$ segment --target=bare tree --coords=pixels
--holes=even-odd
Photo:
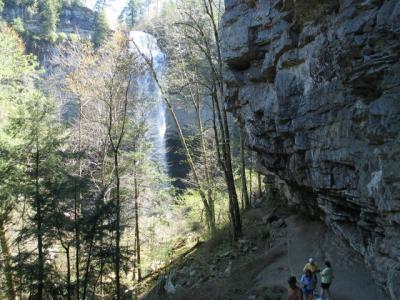
[[[196,167],[192,152],[190,150],[187,139],[183,132],[181,124],[179,120],[174,106],[165,87],[161,81],[154,66],[154,59],[150,54],[150,57],[144,53],[142,49],[137,45],[135,41],[132,41],[132,43],[136,49],[137,53],[142,57],[153,77],[160,91],[163,100],[167,107],[167,108],[171,115],[177,130],[179,138],[186,156],[187,162],[193,175],[194,179],[195,188],[198,190],[207,214],[208,225],[211,232],[215,231],[215,223],[210,204],[212,205],[212,201],[208,202],[206,189]],[[199,122],[201,123],[201,119]]]
[[[188,90],[187,94],[194,100],[194,107],[196,111],[196,100],[201,92],[202,98],[201,103],[206,103],[208,98],[213,112],[213,126],[217,161],[224,175],[229,197],[229,207],[233,236],[235,240],[241,236],[241,221],[240,212],[233,171],[231,148],[230,128],[228,120],[228,115],[223,100],[225,96],[223,77],[223,64],[220,45],[219,24],[223,8],[222,1],[200,0],[192,1],[177,1],[177,14],[171,22],[176,36],[174,40],[180,40],[180,47],[173,45],[172,57],[178,56],[183,63],[178,64],[190,74],[184,74],[185,80],[181,80],[181,88]],[[170,30],[165,30],[166,37],[164,42],[168,44],[171,39]],[[171,65],[177,64],[175,59]]]
[[[121,261],[121,249],[120,244],[122,227],[121,220],[121,152],[125,151],[127,134],[131,128],[129,114],[133,109],[135,96],[132,92],[135,76],[138,69],[134,57],[129,51],[125,32],[116,32],[108,43],[95,50],[88,44],[73,44],[67,49],[58,49],[53,64],[61,66],[59,70],[53,74],[53,82],[60,83],[59,77],[65,78],[66,85],[61,87],[65,92],[60,98],[69,98],[71,102],[79,104],[76,116],[71,121],[73,130],[71,136],[76,142],[77,148],[73,150],[77,155],[78,177],[89,177],[96,190],[91,192],[97,194],[91,201],[95,203],[95,209],[86,240],[87,246],[85,261],[83,287],[83,298],[87,296],[88,281],[91,270],[92,252],[95,246],[94,240],[100,220],[100,213],[106,202],[112,200],[115,208],[114,237],[115,244],[114,257],[115,284],[117,300],[121,297],[120,279]],[[78,242],[81,238],[79,234],[75,235],[76,264],[75,268],[76,276],[76,284],[78,287],[80,280],[80,248]],[[81,205],[81,193],[78,193],[74,207],[74,216],[78,216]],[[65,106],[65,100],[60,107]],[[91,203],[85,203],[86,207]]]

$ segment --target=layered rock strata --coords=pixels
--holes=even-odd
[[[273,174],[287,196],[289,204],[325,221],[335,233],[344,239],[363,256],[377,283],[384,291],[388,299],[400,299],[400,11],[400,2],[396,0],[225,0],[226,11],[223,19],[222,48],[227,68],[225,75],[227,90],[226,103],[245,127],[248,145],[258,153],[260,169],[267,174]]]
[[[88,8],[76,5],[74,6],[69,6],[63,7],[60,11],[59,20],[57,24],[57,31],[65,33],[75,33],[85,38],[90,38],[95,30],[95,13]],[[17,18],[23,19],[25,28],[35,34],[40,34],[42,30],[41,17],[39,12],[32,12],[23,5],[11,5],[7,4],[1,16],[8,22],[11,23]]]

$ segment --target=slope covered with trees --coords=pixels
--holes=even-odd
[[[186,0],[127,0],[114,15],[118,25],[108,19],[115,3],[107,0],[94,1],[92,10],[75,1],[55,0],[22,1],[0,0],[0,299],[150,299],[222,297],[257,299],[284,295],[287,275],[302,269],[303,260],[314,255],[320,260],[333,257],[340,297],[344,299],[374,279],[388,299],[397,299],[399,271],[398,260],[398,178],[396,171],[399,139],[398,70],[399,4],[395,1],[334,1],[276,0],[258,1]],[[381,297],[375,286],[371,284],[362,290],[365,299]],[[257,166],[247,148],[247,144],[257,153]],[[352,246],[353,251],[343,243],[342,238]],[[301,211],[303,216],[290,216]]]
[[[47,70],[42,70],[37,61],[25,48],[26,35],[15,22],[1,23],[0,54],[0,174],[1,180],[0,203],[2,274],[0,278],[1,298],[16,299],[85,299],[95,296],[101,299],[120,299],[140,294],[145,286],[141,282],[156,275],[182,254],[198,245],[199,240],[208,239],[230,224],[227,233],[234,243],[242,234],[241,210],[250,207],[249,195],[257,182],[254,172],[248,169],[250,159],[239,139],[242,132],[229,116],[223,103],[224,91],[219,31],[222,3],[195,1],[166,3],[153,20],[140,20],[135,13],[139,3],[128,3],[122,28],[135,26],[156,35],[167,57],[167,72],[161,76],[155,69],[154,58],[141,52],[126,30],[108,31],[103,9],[99,8],[95,19],[97,24],[93,39],[67,39],[53,44],[46,60]],[[140,91],[141,79],[149,73],[170,115],[182,146],[180,150],[190,170],[185,190],[176,190],[160,162],[152,157],[154,142],[149,134],[150,116],[156,100]],[[60,3],[45,1],[40,6],[41,30],[46,37],[56,34]],[[195,117],[188,122],[179,118],[182,110]]]

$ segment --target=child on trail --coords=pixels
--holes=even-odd
[[[334,277],[330,262],[327,260],[325,260],[325,262],[326,268],[323,269],[321,273],[321,300],[327,300],[331,297],[329,289],[331,284]]]
[[[302,276],[300,282],[301,282],[303,286],[302,290],[304,295],[305,300],[312,300],[313,298],[313,294],[315,287],[316,283],[315,278],[310,270],[311,269],[306,269],[305,273]]]
[[[301,290],[297,285],[297,280],[295,276],[290,276],[288,280],[289,287],[288,288],[288,300],[303,300],[303,298]]]

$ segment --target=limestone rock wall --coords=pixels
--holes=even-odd
[[[334,231],[362,254],[377,283],[385,292],[388,299],[400,299],[400,11],[400,0],[225,0],[226,11],[223,20],[222,40],[224,60],[228,66],[225,75],[227,90],[226,104],[245,126],[248,145],[257,152],[261,171],[278,177],[288,197],[289,203],[325,221]]]
[[[67,33],[76,33],[85,38],[90,38],[95,29],[95,13],[88,8],[76,5],[74,6],[68,6],[60,9],[59,20],[57,24],[57,31]],[[6,4],[5,8],[2,14],[2,16],[6,21],[11,23],[15,18],[21,18],[24,22],[26,29],[34,33],[40,33],[42,24],[41,25],[40,14],[37,12],[32,13],[25,5],[12,5]]]
[[[0,17],[10,24],[12,24],[16,18],[20,18],[23,21],[26,32],[22,36],[24,39],[28,52],[35,54],[38,58],[41,65],[47,70],[51,68],[48,61],[56,43],[49,42],[43,35],[42,21],[39,11],[32,11],[25,5],[21,4],[17,5],[8,3],[7,2]],[[60,7],[57,25],[57,33],[71,34],[78,35],[82,39],[87,40],[91,39],[95,31],[95,12],[87,7],[77,5]],[[34,34],[43,38],[39,39],[33,38]]]

